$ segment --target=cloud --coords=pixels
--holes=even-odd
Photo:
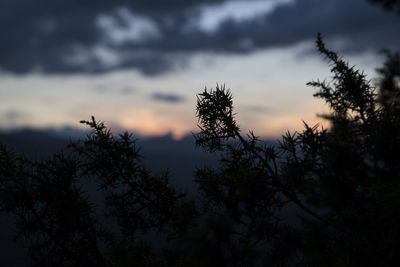
[[[25,120],[30,118],[31,116],[23,112],[17,111],[19,110],[10,109],[9,110],[5,110],[1,115],[0,113],[0,121],[6,122],[8,124],[18,124],[18,122]]]
[[[159,93],[159,92],[151,95],[151,98],[154,100],[171,103],[178,103],[183,102],[186,100],[181,96],[176,94],[170,93]]]
[[[273,0],[269,1],[261,0],[246,1],[242,0],[236,1],[227,1],[220,4],[205,5],[201,9],[201,14],[197,21],[195,26],[206,32],[213,33],[219,28],[220,24],[227,20],[232,20],[238,23],[246,21],[253,20],[258,17],[260,17],[270,13],[278,6],[284,4],[290,4],[294,2],[294,0]]]
[[[112,44],[118,45],[126,43],[140,43],[145,42],[148,40],[161,38],[161,34],[160,30],[155,22],[149,18],[142,16],[134,14],[127,8],[119,8],[117,11],[117,16],[106,15],[100,14],[96,20],[96,26],[102,30],[106,36],[106,41]]]
[[[27,73],[34,70],[49,73],[70,73],[74,72],[99,73],[125,68],[135,68],[148,75],[156,75],[175,68],[189,58],[192,52],[207,51],[230,53],[247,53],[259,49],[291,44],[314,38],[317,32],[321,32],[327,37],[346,40],[346,49],[353,51],[398,47],[400,36],[398,32],[400,17],[368,4],[366,0],[272,0],[268,1],[254,0],[190,0],[153,1],[141,0],[117,0],[113,1],[101,0],[84,2],[64,0],[55,1],[51,0],[1,0],[0,5],[0,69],[16,73]]]
[[[21,113],[15,110],[9,110],[7,111],[3,114],[3,118],[7,120],[12,121],[16,120],[23,116]]]

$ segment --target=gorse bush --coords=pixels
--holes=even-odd
[[[310,82],[309,85],[319,88],[315,96],[324,99],[332,111],[322,116],[330,121],[329,130],[305,124],[303,132],[288,133],[284,135],[278,147],[267,147],[251,133],[246,137],[242,136],[235,122],[230,92],[220,88],[200,94],[197,108],[201,131],[197,139],[197,144],[207,149],[222,151],[221,167],[218,171],[200,170],[197,174],[199,189],[205,197],[207,207],[225,220],[230,217],[231,235],[239,247],[232,250],[232,255],[226,255],[226,260],[234,259],[235,249],[251,246],[264,258],[263,262],[280,266],[298,263],[307,266],[346,266],[387,265],[395,262],[399,248],[396,241],[399,237],[398,227],[400,218],[396,211],[400,209],[399,195],[400,159],[398,155],[400,142],[399,83],[394,83],[400,74],[400,67],[398,55],[389,54],[384,67],[380,69],[380,84],[376,89],[362,72],[352,67],[335,53],[327,49],[319,35],[317,39],[318,51],[328,59],[333,75],[331,82]],[[290,203],[294,204],[302,222],[295,226],[288,226],[287,221],[276,215]],[[214,106],[219,110],[211,111]],[[234,263],[226,262],[228,266]]]

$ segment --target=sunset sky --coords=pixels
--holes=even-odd
[[[316,50],[314,42],[317,32],[322,32],[328,47],[340,52],[350,63],[364,70],[373,79],[375,69],[384,60],[378,52],[384,48],[398,48],[400,41],[400,17],[371,5],[365,0],[277,0],[218,1],[174,0],[169,1],[119,0],[76,1],[66,0],[1,0],[0,5],[0,130],[27,127],[38,128],[79,127],[79,121],[93,115],[116,130],[128,129],[142,135],[161,135],[171,132],[176,139],[196,129],[195,109],[196,95],[206,88],[213,88],[218,84],[223,84],[232,91],[239,123],[243,130],[254,129],[256,134],[265,137],[277,137],[285,131],[300,129],[303,119],[313,124],[321,120],[315,116],[327,109],[322,102],[312,97],[315,89],[305,86],[307,81],[330,78],[328,63]]]

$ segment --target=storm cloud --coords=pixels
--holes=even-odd
[[[47,73],[99,73],[124,68],[135,68],[148,75],[156,75],[175,68],[186,61],[195,52],[247,53],[260,49],[285,45],[290,45],[315,37],[316,32],[322,32],[326,37],[344,40],[349,51],[398,47],[400,36],[399,31],[400,17],[369,4],[364,0],[251,0],[247,1],[197,0],[150,1],[142,0],[91,1],[51,0],[2,0],[0,4],[0,69],[7,72],[18,73],[28,73],[32,71],[39,71]]]

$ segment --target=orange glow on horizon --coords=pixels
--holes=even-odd
[[[135,117],[123,118],[120,122],[121,126],[126,129],[136,132],[141,135],[148,136],[162,136],[171,133],[174,140],[178,140],[182,138],[192,130],[188,126],[181,122],[177,121],[172,121],[156,114],[153,110],[147,109],[140,109],[135,111]]]
[[[289,115],[284,116],[278,116],[273,118],[269,118],[265,123],[266,127],[258,129],[258,133],[255,132],[256,136],[257,134],[265,138],[273,139],[275,138],[279,138],[288,131],[292,133],[296,132],[301,132],[304,128],[304,122],[308,124],[311,127],[317,124],[324,125],[322,126],[326,127],[327,123],[322,119],[315,116],[308,116],[304,118],[300,118],[300,120],[298,116]]]
[[[130,117],[126,117],[119,121],[119,125],[123,128],[144,136],[162,136],[167,134],[171,134],[174,140],[179,140],[185,136],[194,132],[200,131],[194,123],[188,125],[185,121],[180,121],[173,118],[167,118],[162,116],[153,110],[149,109],[140,109],[135,111],[135,116]],[[304,128],[303,120],[310,126],[313,126],[319,123],[325,127],[329,124],[322,119],[317,117],[314,112],[313,114],[305,114],[301,116],[297,114],[290,114],[269,116],[263,119],[256,124],[249,124],[238,122],[241,127],[243,135],[246,135],[250,130],[254,131],[254,134],[264,139],[278,139],[289,130],[292,134],[296,131],[301,132]]]

